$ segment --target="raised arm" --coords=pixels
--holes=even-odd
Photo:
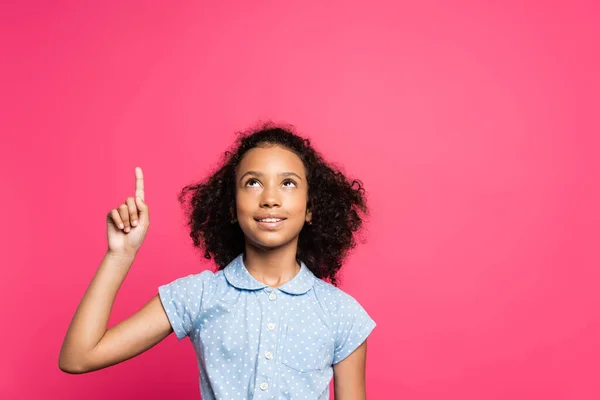
[[[116,364],[138,355],[158,343],[173,331],[157,294],[133,315],[107,330],[111,310],[118,291],[129,270],[144,239],[149,226],[149,209],[144,200],[144,184],[143,173],[140,168],[136,168],[135,199],[130,197],[116,209],[111,210],[107,216],[108,249],[95,275],[85,293],[70,324],[59,355],[59,368],[66,373],[85,373]]]

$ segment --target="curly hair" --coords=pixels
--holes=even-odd
[[[312,212],[312,224],[305,224],[299,235],[296,259],[303,262],[318,278],[330,281],[334,285],[338,285],[338,272],[350,250],[356,246],[356,234],[362,229],[364,217],[368,214],[365,190],[361,181],[348,179],[342,172],[328,164],[311,145],[310,140],[297,135],[291,126],[275,125],[269,122],[256,128],[240,133],[232,147],[224,153],[219,167],[204,181],[185,186],[177,197],[184,209],[194,246],[203,250],[205,259],[214,259],[220,271],[245,249],[244,235],[238,223],[231,223],[232,212],[235,208],[235,176],[238,165],[246,153],[255,147],[280,146],[295,153],[302,161],[305,167],[308,184],[307,209]]]

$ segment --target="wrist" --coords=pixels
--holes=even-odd
[[[109,249],[108,249],[106,253],[106,257],[122,261],[132,261],[135,257],[137,253],[137,251],[129,250],[121,250],[117,251]]]

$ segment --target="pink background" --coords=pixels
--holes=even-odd
[[[1,119],[0,168],[2,198],[1,263],[2,339],[0,343],[0,399],[154,399],[199,396],[196,361],[189,341],[178,343],[174,336],[138,357],[108,369],[77,377],[62,373],[57,366],[59,350],[72,315],[105,251],[105,214],[134,193],[134,166],[144,167],[152,224],[143,248],[117,298],[110,326],[139,309],[165,282],[210,267],[192,247],[176,197],[182,186],[207,175],[237,132],[265,119],[294,124],[321,152],[367,185],[372,213],[364,245],[360,245],[346,265],[342,289],[353,295],[379,324],[369,341],[367,382],[369,399],[600,399],[599,190],[599,5],[594,1],[561,2],[421,2],[275,1],[167,2],[6,2],[0,14]]]

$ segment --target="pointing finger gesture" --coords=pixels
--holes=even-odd
[[[136,197],[140,197],[142,199],[140,200],[145,200],[144,193],[144,181],[143,172],[141,168],[136,166],[135,171],[135,193]]]
[[[148,206],[145,202],[143,170],[139,167],[135,167],[135,197],[128,197],[125,202],[109,212],[107,219],[107,232],[109,251],[116,253],[136,253],[144,240],[149,224],[149,210]]]

